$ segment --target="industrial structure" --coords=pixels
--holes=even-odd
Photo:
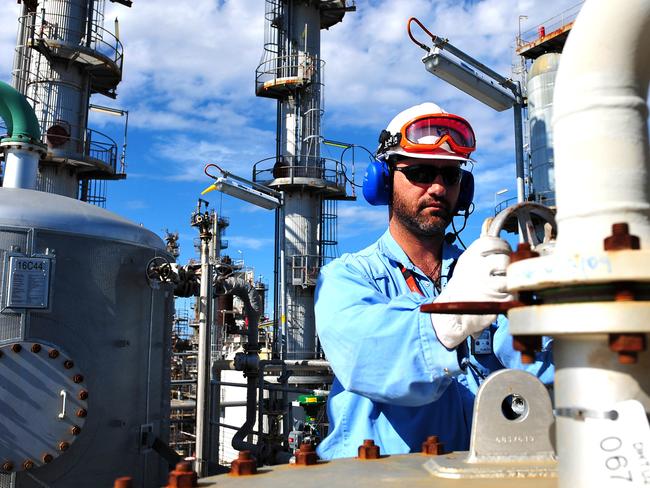
[[[125,178],[125,144],[120,152],[117,143],[108,136],[88,126],[88,112],[93,108],[114,115],[127,116],[125,111],[93,105],[89,101],[92,94],[99,94],[112,98],[116,98],[116,88],[121,80],[124,54],[116,20],[115,33],[104,28],[104,11],[106,0],[23,0],[12,74],[13,86],[29,100],[36,114],[41,133],[41,141],[47,145],[47,153],[41,158],[35,189],[58,194],[105,206],[106,196],[106,180]],[[130,6],[130,0],[109,0]]]
[[[521,58],[526,78],[528,144],[528,171],[527,200],[555,207],[554,159],[552,126],[553,108],[553,96],[555,81],[561,58],[561,54],[576,17],[582,6],[582,2],[541,23],[537,28],[522,32],[516,39],[516,52]]]
[[[89,98],[95,92],[113,97],[121,78],[123,53],[118,38],[103,28],[105,0],[23,0],[12,76],[14,88],[0,82],[0,114],[8,133],[0,141],[4,164],[3,187],[0,191],[0,245],[3,271],[0,286],[0,419],[4,431],[0,454],[0,487],[30,487],[111,486],[115,478],[128,472],[137,486],[160,486],[179,456],[166,445],[169,428],[169,371],[173,290],[154,276],[157,263],[174,261],[161,239],[149,230],[87,202],[104,203],[101,181],[123,177],[115,142],[88,128]]]
[[[275,281],[275,308],[281,337],[275,343],[281,347],[280,356],[287,359],[311,359],[319,357],[313,309],[316,279],[320,269],[336,244],[335,233],[337,200],[353,198],[348,192],[348,182],[344,167],[341,162],[321,156],[321,122],[323,113],[324,81],[324,61],[320,55],[320,30],[329,28],[342,21],[345,13],[355,9],[351,2],[344,0],[266,0],[264,52],[256,73],[256,95],[277,100],[276,155],[254,164],[252,180],[284,193],[284,205],[277,218],[284,220],[276,226],[280,248],[276,254],[278,272]]]

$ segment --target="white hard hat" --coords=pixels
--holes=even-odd
[[[469,154],[475,149],[475,141],[473,129],[465,119],[454,114],[450,114],[434,103],[427,102],[406,109],[395,116],[381,134],[379,140],[380,144],[377,150],[377,158],[386,159],[394,155],[417,158],[429,158],[471,161]]]

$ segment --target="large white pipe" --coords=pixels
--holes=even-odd
[[[647,92],[650,74],[650,2],[646,0],[627,0],[623,3],[606,0],[588,0],[584,5],[566,43],[556,81],[553,126],[555,145],[558,236],[557,252],[585,252],[602,250],[603,239],[611,233],[611,223],[629,222],[631,233],[640,236],[642,248],[650,247],[650,196],[648,166]]]
[[[29,149],[25,148],[7,147],[5,158],[5,172],[2,186],[6,188],[13,188],[34,189],[36,185],[36,180],[39,161],[42,150],[35,147]]]

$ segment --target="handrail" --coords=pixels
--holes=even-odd
[[[72,29],[67,29],[60,27],[60,22],[56,22],[57,18],[62,21],[71,19],[72,17],[61,14],[47,13],[48,21],[36,13],[32,12],[19,18],[19,22],[23,23],[26,30],[26,35],[25,39],[30,39],[33,43],[39,41],[45,42],[49,40],[54,41],[59,41],[62,45],[88,49],[96,52],[109,59],[114,63],[122,70],[123,60],[123,46],[120,40],[110,31],[96,24],[91,32],[90,43],[86,37],[86,32],[80,33],[79,42],[70,42],[65,40],[68,34],[77,32]],[[110,37],[108,41],[104,39],[104,36]],[[54,18],[54,23],[50,20]],[[35,19],[34,23],[31,19]]]

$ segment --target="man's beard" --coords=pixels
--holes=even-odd
[[[425,215],[421,212],[427,207],[428,202],[420,202],[414,213],[400,198],[393,195],[392,208],[393,214],[401,224],[412,232],[413,234],[424,237],[444,236],[447,227],[451,221],[452,217],[448,202],[443,200],[433,200],[444,207],[437,210],[434,215]]]

